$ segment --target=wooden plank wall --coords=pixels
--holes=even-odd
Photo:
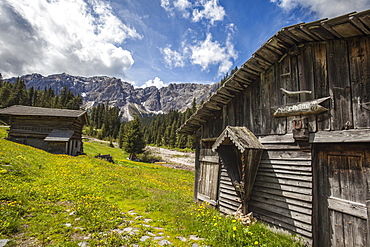
[[[309,132],[313,132],[329,130],[338,131],[345,129],[357,129],[370,128],[370,37],[359,37],[343,40],[333,40],[325,42],[316,42],[308,43],[296,48],[296,52],[288,54],[265,71],[261,75],[258,79],[250,84],[245,90],[241,92],[232,100],[212,119],[206,122],[202,129],[202,138],[209,138],[216,137],[228,126],[246,126],[256,135],[279,135],[292,133],[292,120],[301,116],[273,118],[273,107],[286,104],[300,102],[329,96],[333,98],[321,104],[329,111],[316,115],[308,116]],[[287,95],[282,92],[281,88],[292,91],[301,90],[310,90],[313,94]]]
[[[295,144],[286,144],[281,146],[281,150],[277,144],[271,149],[264,152],[257,175],[254,187],[249,204],[249,210],[253,212],[258,218],[266,222],[274,225],[278,225],[285,229],[302,235],[309,239],[312,237],[312,224],[311,220],[312,210],[312,179],[311,152],[307,149],[303,150]]]
[[[200,164],[199,168],[200,170],[198,183],[197,194],[197,198],[201,200],[209,203],[214,206],[216,206],[217,199],[218,195],[218,189],[219,167],[219,161],[217,153],[212,151],[211,149],[201,149],[200,154]]]
[[[28,117],[16,116],[12,118],[10,133],[12,134],[14,131],[18,132],[14,135],[20,136],[24,134],[28,136],[35,134],[47,135],[54,129],[70,129],[74,131],[72,138],[78,140],[82,140],[82,127],[83,127],[81,119],[72,118],[56,117]]]
[[[69,129],[74,131],[72,138],[73,142],[69,144],[70,147],[68,151],[70,155],[76,155],[83,153],[82,130],[83,126],[82,119],[61,117],[43,117],[13,116],[11,119],[11,127],[9,133],[9,137],[28,145],[36,147],[54,153],[62,153],[66,151],[65,143],[61,144],[49,143],[45,142],[44,139],[54,129]]]
[[[224,213],[227,214],[231,214],[237,211],[241,205],[241,198],[240,193],[236,191],[235,187],[233,186],[232,181],[224,164],[221,164],[220,182],[219,187],[218,207],[219,211]]]
[[[317,175],[314,181],[314,190],[317,195],[315,198],[314,219],[315,225],[315,246],[369,246],[370,236],[370,215],[369,206],[370,190],[369,186],[370,158],[370,144],[348,143],[343,143],[339,144],[318,144],[314,146],[316,154],[314,171]]]
[[[346,39],[307,43],[295,48],[295,52],[288,53],[260,75],[261,76],[233,99],[217,114],[202,126],[201,138],[217,138],[227,126],[245,126],[257,136],[275,137],[288,136],[292,133],[292,120],[302,116],[274,118],[272,107],[330,96],[332,98],[321,104],[329,111],[316,115],[308,116],[308,130],[312,133],[320,131],[334,131],[338,133],[345,129],[370,129],[370,37],[359,37]],[[258,173],[249,208],[265,221],[297,233],[309,239],[312,237],[312,171],[311,150],[299,148],[298,143],[276,143],[265,152]],[[293,91],[298,90],[309,90],[313,93],[309,95],[284,95],[280,88]],[[227,184],[227,171],[222,167],[220,185]],[[228,210],[236,209],[229,206]],[[221,201],[223,195],[220,191]]]

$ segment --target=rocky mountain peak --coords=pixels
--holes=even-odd
[[[138,114],[142,116],[160,113],[166,113],[171,110],[178,110],[182,111],[191,106],[195,97],[197,103],[208,98],[209,95],[216,90],[216,85],[190,84],[171,84],[165,87],[159,89],[153,86],[145,88],[135,88],[129,83],[113,77],[101,76],[86,77],[78,76],[74,76],[63,73],[46,76],[38,74],[30,74],[22,76],[27,88],[33,87],[42,89],[50,87],[58,93],[66,86],[75,94],[79,94],[83,97],[84,107],[87,109],[100,103],[104,103],[109,102],[110,106],[115,106],[119,108],[122,116],[122,120],[127,121],[132,120],[134,115]],[[15,82],[16,78],[5,79],[11,82]]]

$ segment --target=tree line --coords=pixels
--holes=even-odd
[[[195,137],[191,135],[185,135],[176,133],[176,130],[193,114],[194,114],[197,109],[195,99],[193,101],[192,107],[187,109],[185,112],[180,112],[177,110],[171,110],[169,113],[160,115],[143,118],[144,133],[144,137],[147,143],[152,144],[158,146],[164,146],[174,148],[178,148],[185,149],[183,148],[195,149]]]
[[[85,133],[90,136],[102,139],[110,140],[112,145],[112,141],[117,141],[120,148],[122,148],[130,154],[130,158],[135,158],[136,154],[141,153],[146,144],[150,144],[158,146],[164,146],[172,148],[184,148],[195,149],[195,136],[178,134],[176,131],[197,110],[195,98],[191,107],[184,112],[176,110],[172,110],[168,113],[159,115],[141,118],[135,116],[134,120],[127,123],[121,121],[120,110],[116,107],[110,107],[108,102],[93,107],[88,111],[90,120],[90,124],[86,129]],[[82,104],[82,97],[79,95],[75,96],[66,86],[57,95],[51,87],[42,89],[31,87],[27,90],[24,81],[18,77],[14,84],[3,80],[0,73],[0,108],[7,107],[13,105],[24,105],[41,107],[69,109],[74,109],[78,110]],[[227,73],[221,80],[219,84],[221,87],[239,68],[235,67],[230,74]]]
[[[135,116],[134,120],[127,123],[120,121],[121,117],[118,107],[110,107],[108,103],[102,104],[92,107],[89,111],[90,124],[86,129],[86,134],[93,137],[110,141],[117,141],[121,149],[124,145],[126,133],[132,132],[133,127],[136,132],[140,132],[138,135],[142,132],[143,140],[145,143],[157,146],[164,146],[172,148],[185,148],[194,149],[195,139],[193,136],[183,135],[177,134],[176,131],[196,110],[195,99],[191,108],[189,108],[184,112],[180,112],[177,110],[171,110],[170,113],[140,118]]]
[[[7,81],[3,81],[0,73],[0,108],[3,108],[14,105],[23,105],[30,106],[51,108],[72,109],[76,110],[80,109],[80,105],[82,104],[82,97],[79,95],[74,95],[66,86],[61,90],[59,94],[56,94],[54,90],[51,87],[47,88],[46,87],[42,90],[39,88],[30,87],[29,89],[26,89],[26,84],[21,78],[17,78],[14,84]]]
[[[110,107],[108,101],[104,104],[99,104],[89,109],[89,116],[90,124],[87,129],[87,135],[101,139],[115,140],[119,137],[120,129],[122,134],[125,122],[121,122],[121,117],[119,109],[116,107]]]

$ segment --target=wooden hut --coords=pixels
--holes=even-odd
[[[88,124],[88,116],[86,111],[49,108],[34,107],[28,106],[15,105],[0,110],[0,115],[6,116],[10,116],[10,128],[8,132],[8,138],[11,140],[45,150],[52,153],[75,155],[83,154],[82,133],[83,125]]]
[[[252,211],[258,219],[300,235],[315,246],[370,246],[370,97],[370,10],[358,13],[354,12],[343,16],[285,27],[263,44],[243,66],[226,81],[177,131],[183,134],[195,134],[197,138],[195,185],[194,198],[199,201],[207,201],[222,212],[232,213],[242,208],[244,212]]]

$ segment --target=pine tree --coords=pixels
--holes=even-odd
[[[8,82],[3,82],[1,87],[0,90],[0,108],[4,108],[10,106],[9,101],[9,96],[13,89],[12,84]]]
[[[129,159],[133,161],[136,157],[136,155],[144,152],[145,145],[144,136],[142,129],[141,122],[138,116],[135,116],[134,120],[133,120],[129,122],[125,125],[125,131],[123,139],[123,150],[129,153]]]
[[[120,149],[121,147],[121,150],[123,146],[124,130],[125,126],[125,122],[122,122],[120,125],[118,136],[118,143]]]
[[[13,90],[10,92],[9,99],[9,105],[26,105],[28,100],[28,94],[27,96],[26,86],[23,80],[22,80],[19,76],[13,86]]]

